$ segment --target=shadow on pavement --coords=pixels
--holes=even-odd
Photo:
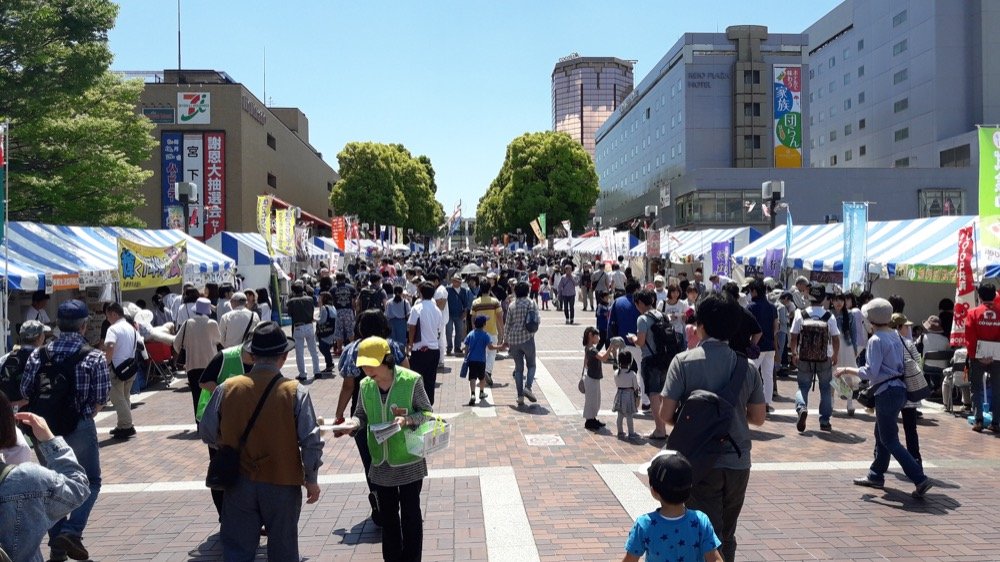
[[[786,436],[783,434],[773,433],[757,430],[750,429],[750,436],[753,441],[769,441],[783,438]]]
[[[868,493],[861,496],[862,501],[876,504],[908,512],[944,516],[961,507],[961,503],[947,495],[930,493],[922,499],[915,499],[911,497],[909,491],[890,489],[886,489],[881,497]]]
[[[507,406],[510,410],[525,414],[542,416],[551,414],[551,411],[543,406],[535,404],[531,405],[519,406],[513,404]]]
[[[180,440],[198,440],[199,438],[197,431],[181,431],[183,432],[171,434],[167,436],[167,439]]]
[[[811,434],[820,439],[831,443],[852,444],[857,444],[865,442],[867,438],[851,433],[839,432],[835,430],[831,432],[817,431],[809,431],[805,434]]]
[[[353,526],[349,531],[343,528],[334,530],[332,534],[341,538],[340,544],[352,545],[363,544],[377,544],[381,543],[381,533],[379,528],[370,519],[365,520]]]

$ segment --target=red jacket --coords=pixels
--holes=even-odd
[[[1000,306],[995,301],[982,304],[971,310],[966,320],[966,329],[965,336],[969,359],[972,360],[976,359],[976,348],[979,340],[1000,342]]]

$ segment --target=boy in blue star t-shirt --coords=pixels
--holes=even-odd
[[[687,459],[679,453],[669,451],[654,458],[648,470],[649,482],[652,496],[659,501],[661,507],[657,510],[639,517],[632,528],[625,545],[626,554],[622,562],[638,562],[644,554],[648,562],[664,561],[675,562],[724,562],[718,549],[721,545],[707,516],[702,512],[686,508],[684,503],[689,497],[692,486],[692,469]]]
[[[497,350],[502,347],[492,343],[491,337],[484,329],[489,317],[482,315],[477,315],[473,322],[474,330],[466,336],[464,344],[467,351],[466,359],[471,396],[468,405],[473,407],[476,403],[476,387],[478,379],[479,391],[479,399],[482,400],[486,398],[485,388],[486,384],[486,357],[487,349]]]

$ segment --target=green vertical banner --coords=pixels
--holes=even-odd
[[[538,221],[543,237],[548,235],[547,234],[546,213],[541,213],[538,217]]]
[[[1000,127],[979,127],[980,168],[979,173],[979,247],[982,266],[1000,263]]]

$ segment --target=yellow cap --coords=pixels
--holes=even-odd
[[[364,366],[375,367],[381,365],[385,356],[390,353],[390,347],[386,339],[375,337],[368,337],[359,344],[356,362],[357,367],[366,367]]]

